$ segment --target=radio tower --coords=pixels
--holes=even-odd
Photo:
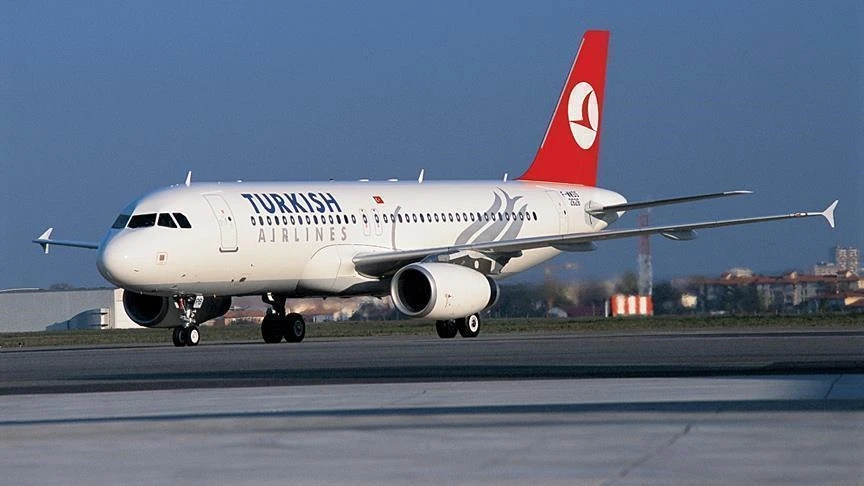
[[[650,247],[650,238],[647,234],[639,237],[638,266],[638,295],[649,296],[653,295],[653,272]],[[649,226],[649,211],[641,213],[638,219],[638,227],[643,228]]]

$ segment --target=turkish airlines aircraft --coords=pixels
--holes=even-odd
[[[271,306],[260,328],[265,342],[300,342],[306,333],[302,315],[286,312],[286,299],[298,297],[390,296],[398,309],[409,317],[434,319],[439,337],[477,337],[480,326],[479,313],[497,302],[499,279],[526,270],[563,252],[593,250],[597,241],[655,234],[675,240],[693,239],[698,229],[816,216],[825,217],[833,228],[836,201],[822,211],[634,229],[606,229],[628,210],[744,194],[744,190],[632,203],[613,191],[596,187],[596,180],[609,32],[589,30],[584,37],[534,161],[516,181],[423,181],[423,176],[412,182],[270,182],[192,183],[189,176],[184,184],[156,190],[127,205],[100,243],[51,239],[52,228],[35,240],[48,252],[49,244],[98,249],[98,269],[105,278],[125,290],[123,300],[128,316],[141,326],[172,328],[175,346],[197,345],[200,338],[199,324],[227,313],[233,296],[259,295]]]

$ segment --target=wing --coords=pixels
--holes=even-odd
[[[646,235],[659,234],[672,240],[688,240],[696,238],[696,230],[809,217],[824,217],[833,229],[835,225],[833,213],[839,201],[835,201],[822,212],[800,212],[778,215],[652,227],[545,236],[458,245],[453,246],[408,250],[363,253],[356,255],[353,259],[356,270],[365,275],[373,277],[383,277],[391,275],[401,267],[431,257],[466,252],[476,252],[495,260],[520,256],[523,250],[551,247],[564,251],[576,251],[591,249],[593,242]]]
[[[69,240],[51,240],[51,234],[54,228],[48,228],[45,232],[36,239],[32,240],[33,243],[37,243],[41,245],[45,254],[49,253],[50,245],[73,247],[91,249],[98,249],[98,243]]]

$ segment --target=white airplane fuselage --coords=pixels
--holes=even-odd
[[[135,217],[154,215],[152,226],[112,228],[99,243],[98,270],[107,280],[125,289],[156,295],[196,294],[218,296],[276,293],[291,297],[310,296],[386,295],[389,281],[364,275],[355,269],[352,258],[359,254],[440,247],[539,236],[594,232],[607,228],[607,222],[584,213],[587,203],[609,205],[626,202],[620,194],[600,188],[566,184],[517,181],[453,181],[395,182],[196,183],[169,187],[152,192],[129,205],[122,214]],[[561,253],[556,248],[548,247],[525,250],[494,271],[483,272],[497,279],[528,269]],[[159,215],[180,213],[188,219],[192,228],[159,226]]]

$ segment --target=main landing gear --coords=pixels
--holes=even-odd
[[[301,314],[295,313],[286,313],[285,304],[286,299],[282,296],[265,295],[262,300],[272,306],[266,313],[261,325],[261,331],[262,337],[265,343],[277,343],[281,342],[283,338],[289,343],[300,342],[305,338],[305,321]]]
[[[473,338],[479,336],[480,324],[480,319],[479,314],[473,314],[463,318],[451,320],[442,320],[436,321],[436,329],[437,335],[441,338],[447,339],[454,338],[458,332],[463,338]]]

